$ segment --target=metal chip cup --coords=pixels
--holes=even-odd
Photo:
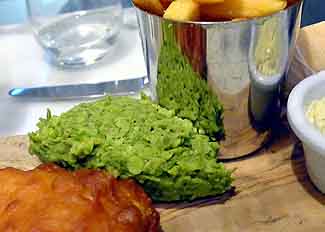
[[[221,143],[219,158],[228,159],[239,157],[252,153],[260,148],[270,139],[273,128],[278,124],[282,103],[281,91],[293,53],[297,35],[300,27],[302,1],[298,1],[284,10],[269,16],[246,20],[217,22],[177,22],[153,15],[140,9],[136,8],[144,52],[153,100],[176,113],[180,117],[191,120],[198,129],[200,133],[208,135],[212,140],[217,140]]]

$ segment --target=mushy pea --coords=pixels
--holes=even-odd
[[[145,190],[154,200],[159,201],[192,200],[196,198],[222,194],[230,188],[232,180],[231,171],[225,169],[224,165],[216,161],[216,156],[219,146],[217,142],[211,142],[208,136],[199,134],[193,124],[188,120],[176,117],[173,112],[159,106],[146,99],[138,100],[126,97],[109,97],[96,102],[80,104],[60,116],[54,116],[49,112],[46,119],[40,119],[38,126],[38,131],[29,134],[30,142],[30,152],[37,155],[44,162],[55,162],[65,167],[74,169],[82,167],[104,169],[117,177],[124,178],[133,177],[143,186]]]

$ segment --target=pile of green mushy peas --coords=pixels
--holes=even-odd
[[[77,106],[59,116],[52,116],[49,110],[46,119],[40,119],[38,126],[38,131],[29,134],[30,142],[30,152],[37,155],[44,162],[54,162],[66,168],[72,169],[89,168],[102,169],[119,178],[134,178],[155,201],[169,201],[188,200],[221,194],[230,189],[232,181],[232,171],[225,169],[223,164],[217,162],[217,157],[219,145],[216,141],[212,141],[208,136],[200,133],[190,120],[175,116],[175,112],[162,107],[145,98],[139,100],[127,97],[108,97],[92,103],[84,103]]]

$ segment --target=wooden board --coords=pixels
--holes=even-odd
[[[202,200],[190,203],[168,204],[162,204],[156,205],[161,214],[161,221],[162,229],[166,232],[235,232],[274,231],[278,232],[287,231],[303,232],[316,231],[325,231],[325,197],[312,184],[309,179],[305,168],[302,148],[295,138],[288,131],[284,130],[270,147],[262,150],[252,156],[225,164],[230,168],[237,168],[235,174],[236,180],[233,184],[237,187],[234,192],[218,198]],[[288,82],[286,84],[287,94],[296,83],[308,75],[325,67],[323,60],[325,52],[323,44],[325,23],[319,23],[303,29],[298,42],[297,53],[290,70]],[[24,169],[30,169],[40,164],[38,157],[28,155],[28,139],[24,136],[15,136],[17,137],[0,138],[0,168],[8,166]]]
[[[240,160],[230,162],[226,164],[229,168],[237,168],[236,172],[235,191],[220,198],[202,200],[190,203],[168,204],[160,204],[156,205],[161,214],[161,223],[163,231],[170,232],[188,232],[249,231],[325,231],[325,196],[316,190],[308,178],[304,164],[302,148],[288,131],[284,130],[274,142],[272,146],[262,150],[254,155]],[[18,168],[29,169],[39,164],[37,158],[29,155],[27,151],[27,138],[22,136],[0,139],[0,166],[13,165]]]

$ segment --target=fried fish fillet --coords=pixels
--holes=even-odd
[[[101,232],[153,232],[158,231],[159,223],[159,214],[153,207],[151,201],[141,187],[131,180],[118,180],[104,172],[86,169],[73,172],[67,171],[53,164],[41,165],[32,171],[23,171],[12,168],[0,169],[0,232]]]

